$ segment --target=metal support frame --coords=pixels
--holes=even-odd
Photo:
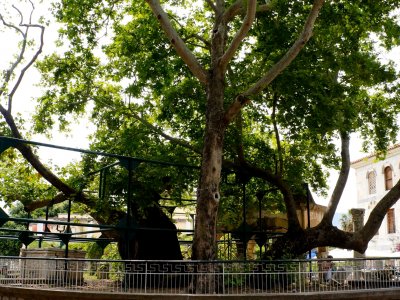
[[[88,233],[97,232],[101,232],[109,230],[120,230],[124,232],[126,238],[129,238],[131,231],[150,230],[171,230],[169,229],[164,229],[144,228],[134,227],[132,222],[135,217],[137,208],[135,203],[133,203],[132,190],[132,179],[135,169],[142,163],[148,163],[163,166],[169,166],[189,168],[199,170],[200,166],[189,165],[134,157],[112,154],[109,153],[55,145],[3,136],[0,136],[0,154],[9,148],[18,146],[20,144],[27,144],[35,146],[52,148],[61,150],[77,152],[99,156],[115,158],[117,161],[85,175],[89,176],[100,173],[100,182],[98,190],[99,199],[106,197],[107,170],[117,165],[124,167],[128,172],[127,192],[126,201],[126,224],[122,225],[116,225],[78,224],[73,223],[73,226],[77,226],[94,227],[99,229],[88,231]],[[45,224],[45,231],[39,233],[44,235],[39,239],[39,247],[41,247],[43,240],[53,239],[56,237],[65,236],[66,245],[65,256],[68,258],[69,242],[77,240],[73,236],[70,223],[72,199],[70,197],[68,204],[68,222],[48,220],[48,211],[49,207],[46,208],[46,220],[35,220],[28,218],[11,218],[0,209],[0,227],[7,221],[22,222],[33,222]],[[243,217],[243,232],[242,230],[244,259],[247,259],[247,245],[246,241],[249,233],[246,227],[247,219],[246,181],[242,185]],[[47,228],[47,224],[53,224],[66,226],[66,230],[60,234],[48,232]],[[259,200],[259,216],[260,220],[259,233],[262,234],[263,229],[261,223],[261,200]],[[111,239],[101,239],[100,243],[109,243]],[[178,232],[191,232],[194,230],[178,230]],[[25,230],[26,234],[33,234],[29,230]],[[81,240],[97,240],[90,238],[80,239]],[[196,216],[192,216],[193,224]],[[196,200],[186,200],[190,202]],[[79,232],[81,234],[87,232]]]

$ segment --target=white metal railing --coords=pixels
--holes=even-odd
[[[197,292],[208,294],[218,293],[235,295],[248,294],[264,294],[325,292],[331,292],[347,290],[362,290],[386,288],[400,288],[400,258],[353,259],[337,260],[298,260],[276,261],[215,261],[211,262],[197,261],[124,261],[48,258],[0,257],[0,286],[29,287],[44,289],[57,289],[82,290],[105,292],[130,293],[185,294]]]

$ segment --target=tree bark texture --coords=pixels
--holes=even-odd
[[[219,189],[222,161],[222,156],[224,129],[221,125],[221,119],[224,114],[222,105],[223,99],[223,82],[219,79],[211,79],[208,90],[207,124],[205,130],[200,179],[197,192],[197,204],[196,213],[195,232],[192,258],[202,260],[212,260],[216,258],[216,224],[218,208],[220,197]]]

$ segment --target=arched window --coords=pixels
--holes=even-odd
[[[386,190],[390,190],[393,186],[393,175],[391,167],[387,166],[389,167],[385,167],[384,172],[385,184],[385,188]]]
[[[369,194],[375,194],[376,192],[376,175],[375,171],[372,171],[367,174],[368,182]]]
[[[395,216],[394,209],[392,208],[387,211],[387,223],[388,233],[396,233],[395,222]]]

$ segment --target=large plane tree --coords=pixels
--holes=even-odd
[[[69,121],[65,114],[79,116],[88,111],[97,128],[91,148],[131,155],[139,154],[201,164],[197,186],[196,227],[192,259],[216,259],[215,251],[218,211],[229,191],[221,186],[221,170],[236,174],[238,186],[256,179],[265,184],[253,184],[253,195],[268,197],[267,191],[275,190],[275,198],[282,202],[288,219],[288,232],[271,247],[272,256],[278,255],[284,249],[293,254],[300,254],[319,246],[336,246],[363,252],[380,225],[387,211],[400,197],[399,182],[378,204],[361,230],[353,233],[342,231],[332,225],[332,220],[346,183],[350,166],[349,145],[352,132],[359,132],[382,152],[394,138],[397,132],[396,117],[398,108],[396,74],[392,64],[379,61],[378,46],[387,49],[397,44],[399,28],[394,12],[398,5],[397,1],[303,1],[226,1],[222,0],[192,1],[69,1],[55,4],[53,12],[61,26],[61,40],[67,48],[63,53],[47,56],[38,66],[43,75],[44,95],[38,100],[35,129],[41,132],[54,125],[54,119],[65,127]],[[323,219],[316,228],[302,229],[295,210],[305,181],[315,190],[325,187],[324,167],[337,167],[340,175]],[[77,192],[44,167],[26,145],[17,148],[39,173],[61,192],[58,200]],[[14,137],[21,137],[9,107],[3,104],[0,110]],[[95,205],[95,200],[80,193],[80,201],[88,206]],[[8,88],[0,90],[4,101],[12,99]],[[342,141],[338,152],[333,141],[338,139]],[[10,82],[6,71],[3,79],[6,85]]]

